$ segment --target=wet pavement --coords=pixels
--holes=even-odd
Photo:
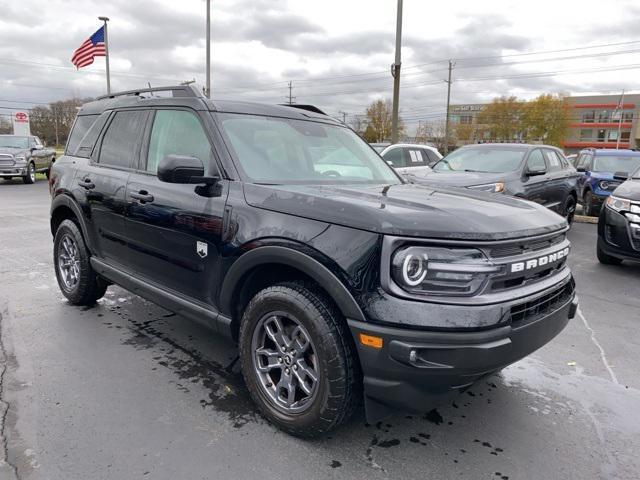
[[[601,478],[638,479],[640,468],[640,264],[611,267],[599,265],[595,257],[595,225],[577,224],[569,234],[574,246],[570,259],[581,300],[581,312],[553,342],[526,359],[477,385],[450,404],[424,415],[397,414],[376,425],[366,425],[362,412],[327,439],[305,442],[283,434],[263,420],[250,403],[238,370],[234,346],[202,327],[114,286],[94,308],[70,307],[57,288],[52,266],[52,242],[48,227],[49,200],[45,181],[30,185],[0,182],[0,420],[0,479],[176,479],[249,478],[310,479],[343,478],[584,479]]]

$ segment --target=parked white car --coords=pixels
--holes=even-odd
[[[384,160],[401,174],[408,174],[418,176],[423,176],[431,173],[431,167],[443,157],[435,147],[426,145],[414,144],[393,144],[385,148],[380,154]]]

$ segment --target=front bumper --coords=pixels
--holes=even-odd
[[[9,167],[4,167],[0,166],[0,177],[10,177],[23,176],[27,174],[27,166],[16,167],[15,166]]]
[[[497,371],[523,358],[546,344],[558,334],[576,314],[578,303],[572,280],[552,294],[536,295],[523,299],[520,310],[512,308],[512,320],[506,324],[481,331],[461,331],[451,332],[419,330],[393,327],[349,320],[349,325],[357,347],[363,372],[367,419],[371,422],[381,419],[395,409],[412,412],[425,412],[447,401],[481,378]],[[364,345],[359,341],[361,333],[382,338],[382,348],[378,349]]]
[[[605,206],[600,213],[598,225],[598,246],[608,255],[621,259],[640,260],[640,228],[628,221],[624,215]]]

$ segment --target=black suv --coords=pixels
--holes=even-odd
[[[170,87],[171,97],[161,98],[157,88],[106,96],[80,109],[65,155],[56,162],[51,175],[51,230],[53,234],[55,270],[61,290],[72,304],[87,305],[99,299],[113,282],[180,314],[205,323],[238,342],[242,372],[251,396],[267,418],[286,431],[299,436],[320,435],[346,420],[364,395],[367,419],[378,420],[395,408],[422,412],[544,345],[563,329],[578,307],[572,276],[566,262],[569,249],[566,220],[536,204],[465,189],[420,186],[406,183],[354,131],[311,106],[271,106],[240,102],[212,102],[190,87]]]
[[[444,184],[510,195],[539,203],[565,217],[570,224],[573,220],[577,203],[577,185],[580,175],[565,157],[562,151],[554,147],[545,145],[511,144],[477,144],[462,147],[449,154],[435,165],[431,174],[421,179],[420,182]]]

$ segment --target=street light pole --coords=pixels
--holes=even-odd
[[[111,90],[110,87],[110,76],[109,53],[108,35],[107,28],[107,22],[109,21],[109,17],[101,16],[97,18],[104,22],[104,37],[105,51],[106,73],[107,91],[107,95],[110,95]]]
[[[392,117],[392,128],[391,143],[397,143],[399,134],[398,129],[398,119],[400,84],[401,54],[402,22],[402,14],[403,0],[397,0],[397,15],[396,36],[395,57],[395,61],[391,68],[392,75],[394,79],[393,94]]]
[[[210,0],[206,0],[206,75],[205,96],[210,99],[211,90],[210,53],[211,55],[210,48]]]

